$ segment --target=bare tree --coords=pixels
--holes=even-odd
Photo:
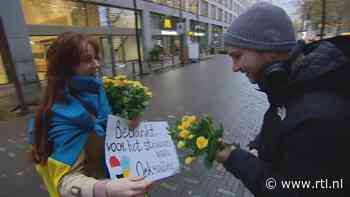
[[[346,8],[350,7],[350,1],[348,0],[303,0],[298,9],[302,14],[302,19],[311,22],[312,30],[316,30],[320,29],[321,33],[320,34],[322,37],[326,28],[336,28],[339,34],[341,28],[346,28],[349,24],[350,16],[350,12],[347,12]]]

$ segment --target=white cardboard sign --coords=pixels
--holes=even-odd
[[[129,129],[127,120],[113,115],[108,115],[107,129],[105,143],[105,150],[106,162],[111,178],[114,179],[123,178],[133,176],[143,176],[148,180],[159,180],[174,175],[180,171],[180,165],[175,146],[171,138],[168,134],[168,126],[167,122],[144,122],[140,123],[139,127],[135,129]]]

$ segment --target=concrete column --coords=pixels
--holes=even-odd
[[[151,15],[149,11],[145,9],[145,10],[142,11],[142,34],[143,42],[144,54],[144,58],[147,60],[149,57],[149,51],[153,48],[151,22]]]
[[[186,44],[188,47],[191,42],[192,42],[189,36],[188,37],[188,33],[190,30],[190,20],[187,18],[185,18],[185,25],[186,29],[185,27],[186,31],[185,33],[186,37]]]
[[[35,100],[40,97],[40,84],[38,80],[36,72],[36,68],[34,65],[32,52],[28,35],[27,34],[27,28],[25,23],[20,1],[21,0],[12,0],[6,2],[6,6],[0,6],[0,16],[3,22],[5,34],[8,40],[7,41],[9,48],[10,59],[11,58],[16,70],[16,72],[24,94],[24,98],[27,103]],[[12,66],[11,64],[6,66]]]
[[[212,45],[212,24],[209,23],[208,26],[208,37],[209,47],[213,46]]]

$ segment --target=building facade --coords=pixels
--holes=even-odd
[[[5,0],[0,3],[7,6],[0,6],[1,28],[5,38],[0,43],[0,84],[11,85],[13,76],[17,77],[20,83],[26,99],[32,98],[33,92],[40,92],[40,81],[45,81],[47,68],[46,61],[46,51],[55,38],[62,32],[70,31],[86,33],[100,44],[102,61],[105,67],[110,68],[117,64],[123,65],[127,62],[137,60],[140,56],[142,60],[148,59],[150,51],[156,46],[162,48],[164,54],[178,54],[180,45],[180,35],[182,31],[186,36],[186,42],[198,42],[202,52],[211,48],[218,48],[223,47],[222,35],[227,29],[232,21],[244,10],[252,4],[253,0],[181,0],[138,0],[134,1],[130,0],[86,0],[82,1],[70,0]],[[140,53],[137,49],[137,35],[140,35]],[[139,26],[134,25],[137,18]]]

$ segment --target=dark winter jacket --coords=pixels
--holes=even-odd
[[[265,114],[262,128],[256,142],[251,145],[257,149],[259,154],[258,158],[246,151],[241,149],[234,150],[224,164],[225,168],[242,181],[249,190],[258,197],[263,196],[293,197],[306,196],[328,196],[332,197],[341,196],[350,196],[350,194],[345,194],[346,190],[350,188],[350,157],[350,116],[350,62],[348,57],[334,45],[329,42],[324,41],[317,44],[310,45],[305,48],[303,56],[293,65],[287,86],[268,95],[270,107]],[[291,180],[310,181],[310,189],[292,189],[292,184],[307,187],[308,182],[282,182]],[[330,186],[338,187],[343,189],[329,189]],[[291,189],[285,189],[289,183]]]

